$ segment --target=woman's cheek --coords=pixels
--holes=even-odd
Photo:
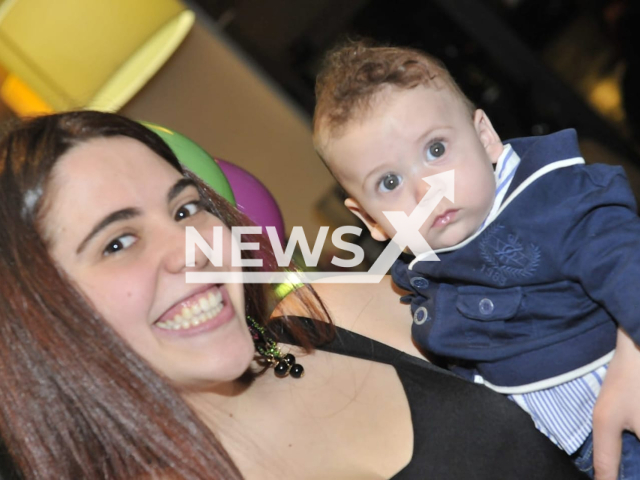
[[[149,321],[148,317],[153,296],[151,290],[144,286],[153,285],[150,278],[142,278],[143,275],[127,274],[109,275],[97,281],[91,281],[89,296],[97,310],[110,325],[124,337],[129,337],[127,330],[132,331],[138,326],[148,325]],[[139,320],[133,323],[135,319]]]

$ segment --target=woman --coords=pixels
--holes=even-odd
[[[528,417],[510,402],[484,388],[464,382],[412,356],[344,330],[328,345],[332,330],[286,316],[278,322],[293,345],[281,345],[283,353],[294,353],[308,374],[301,380],[251,372],[256,363],[254,341],[267,319],[265,290],[259,285],[185,283],[186,271],[210,272],[231,270],[229,227],[242,221],[218,196],[182,168],[166,145],[152,131],[114,114],[79,112],[36,118],[11,131],[0,143],[0,431],[15,466],[25,478],[214,478],[227,479],[386,478],[405,479],[514,478],[582,478],[566,457],[535,430]],[[198,248],[194,266],[185,266],[185,226],[193,227],[210,241],[214,227],[223,227],[223,266],[213,266]],[[319,306],[300,293],[281,306],[280,311],[320,318]],[[405,314],[386,322],[385,318],[398,304],[390,301],[362,325],[386,325],[391,339]],[[357,288],[349,293],[363,296],[350,302],[350,308],[390,290],[388,283],[368,292]],[[353,316],[340,310],[340,302],[328,302],[339,320]],[[247,317],[255,322],[250,334]]]

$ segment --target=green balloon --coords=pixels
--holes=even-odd
[[[225,175],[217,163],[207,152],[194,142],[186,137],[170,129],[154,124],[146,122],[142,122],[143,125],[150,129],[164,140],[176,156],[181,164],[196,174],[220,195],[228,201],[234,206],[236,206],[235,198],[230,185]]]

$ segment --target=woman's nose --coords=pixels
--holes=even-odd
[[[164,245],[163,260],[164,268],[171,273],[180,273],[186,270],[199,270],[206,266],[209,260],[203,250],[196,245],[194,247],[194,254],[192,258],[187,259],[187,228],[181,225],[175,225],[174,228],[168,229],[160,240],[160,245]],[[207,239],[205,232],[199,232],[196,230],[209,245],[211,245],[210,239]]]

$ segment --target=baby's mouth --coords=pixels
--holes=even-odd
[[[432,228],[442,227],[447,225],[455,219],[458,210],[450,209],[435,218],[432,225]]]

